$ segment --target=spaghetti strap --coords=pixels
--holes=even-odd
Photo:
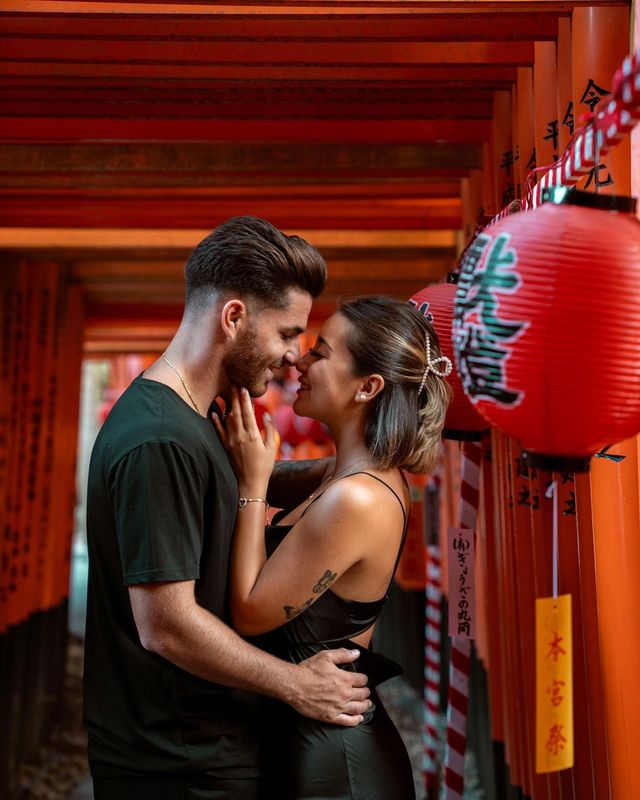
[[[373,478],[390,490],[398,501],[401,507],[404,523],[405,532],[407,525],[407,516],[403,502],[397,493],[388,483],[369,472],[365,471],[358,471],[342,477],[350,477],[353,475],[363,474]],[[303,511],[299,518],[300,519],[304,516],[309,509],[324,493],[325,489],[316,496]],[[401,470],[401,474],[405,487],[408,488],[408,484],[404,475]]]
[[[359,471],[343,477],[349,477],[352,475],[365,474],[383,484],[395,496],[399,503],[403,514],[403,531],[401,541],[396,558],[386,594],[388,594],[389,589],[393,581],[402,553],[406,539],[409,519],[403,502],[398,494],[390,485],[380,478],[367,471]],[[409,485],[403,471],[400,470],[403,483],[409,495],[409,508],[411,505],[411,493]],[[307,511],[322,495],[326,489],[316,496],[303,511],[299,518],[300,520]]]

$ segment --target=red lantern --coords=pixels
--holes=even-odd
[[[632,215],[636,204],[632,199],[571,191],[559,186],[546,192],[546,202],[535,210],[506,217],[479,234],[463,264],[456,293],[453,327],[457,365],[465,390],[475,405],[492,423],[521,441],[530,463],[546,468],[576,471],[588,469],[589,457],[604,446],[640,432],[640,224]]]
[[[433,325],[438,335],[441,351],[455,363],[452,342],[451,328],[452,324],[457,275],[453,274],[448,277],[450,282],[430,286],[416,293],[409,302],[425,315]],[[489,427],[487,420],[480,415],[464,392],[461,381],[454,367],[447,379],[453,391],[453,398],[448,409],[443,434],[444,438],[465,440],[481,438],[481,433]]]

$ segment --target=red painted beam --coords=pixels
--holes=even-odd
[[[254,120],[137,120],[27,117],[5,119],[0,129],[0,141],[21,143],[32,142],[74,142],[90,140],[133,141],[176,141],[277,142],[334,143],[479,143],[490,138],[490,120],[411,120],[402,125],[393,120],[260,120],[258,125]]]
[[[53,61],[0,61],[0,76],[17,77],[24,76],[63,77],[113,79],[180,79],[188,89],[188,81],[214,80],[219,81],[277,81],[350,83],[354,81],[382,82],[389,86],[397,83],[445,86],[481,86],[486,88],[515,84],[518,68],[511,66],[450,64],[446,66],[421,64],[407,66],[361,65],[310,66],[306,65],[272,65],[264,66],[133,63],[77,63]]]
[[[201,3],[178,0],[171,2],[159,3],[155,0],[101,2],[94,0],[82,2],[74,0],[3,0],[3,10],[10,12],[92,14],[145,14],[178,15],[191,14],[208,16],[240,13],[247,16],[261,16],[265,14],[287,16],[297,15],[320,16],[351,16],[358,12],[380,16],[401,14],[467,14],[471,9],[490,13],[521,12],[570,13],[574,7],[592,5],[593,0],[325,0],[321,3],[314,0],[293,0],[289,2],[276,2],[270,0],[260,3],[247,3],[242,0]],[[599,5],[608,6],[628,5],[628,0],[599,0]]]
[[[71,146],[61,143],[47,144],[5,144],[0,150],[0,175],[68,176],[95,180],[96,176],[119,180],[162,180],[178,178],[189,183],[203,181],[202,185],[220,185],[220,181],[248,186],[256,179],[316,182],[361,180],[412,180],[437,177],[457,177],[482,166],[480,145],[332,144],[240,142],[194,143],[110,143],[82,142]]]
[[[436,102],[322,102],[285,102],[276,98],[272,100],[216,103],[179,100],[166,102],[134,102],[132,93],[127,100],[96,99],[95,93],[89,92],[82,96],[52,98],[42,88],[35,99],[22,98],[12,101],[0,100],[0,117],[76,117],[80,103],[84,118],[155,119],[259,120],[272,119],[292,119],[365,120],[388,119],[403,120],[450,119],[490,119],[493,113],[491,100],[440,101]],[[2,95],[5,99],[9,92],[3,91]]]
[[[58,62],[93,62],[139,64],[143,63],[212,65],[235,64],[244,66],[270,64],[317,65],[360,65],[489,64],[513,66],[531,65],[534,59],[533,42],[414,42],[350,42],[242,41],[155,40],[149,36],[138,39],[94,39],[58,37],[5,37],[2,47],[2,60],[28,60]]]
[[[62,14],[0,14],[0,32],[6,35],[23,35],[101,37],[148,37],[151,29],[155,38],[176,38],[203,39],[240,38],[258,40],[278,39],[341,40],[367,40],[444,41],[549,40],[557,35],[557,16],[540,13],[521,13],[517,12],[416,15],[397,11],[383,16],[378,12],[364,9],[357,14],[293,15],[272,15],[267,7],[260,16],[235,13],[202,15]]]
[[[448,88],[432,87],[417,87],[411,84],[384,82],[373,84],[367,82],[345,83],[326,81],[319,85],[297,82],[272,84],[268,82],[247,84],[239,81],[190,81],[188,85],[179,80],[152,80],[139,79],[127,82],[106,78],[47,77],[5,77],[2,82],[2,99],[17,101],[39,100],[43,98],[49,101],[78,100],[100,102],[134,101],[149,104],[156,102],[192,104],[275,103],[308,103],[333,105],[363,103],[409,104],[419,101],[425,105],[450,102],[492,102],[493,92],[477,88],[458,88],[453,94]]]
[[[4,227],[38,227],[147,228],[151,227],[192,228],[212,228],[232,216],[247,214],[253,214],[267,218],[279,227],[293,229],[381,229],[386,230],[405,229],[409,230],[456,229],[462,227],[458,203],[454,202],[436,207],[411,201],[402,202],[384,201],[332,201],[321,203],[281,202],[274,200],[245,202],[241,201],[190,201],[168,202],[134,199],[118,202],[113,200],[56,198],[55,203],[8,198],[0,212],[0,225]]]
[[[358,199],[370,201],[376,199],[404,199],[413,198],[421,201],[461,199],[460,181],[441,181],[414,183],[378,183],[368,182],[352,185],[329,185],[325,184],[266,186],[230,186],[146,187],[138,185],[134,176],[128,176],[129,184],[118,187],[95,188],[31,187],[3,188],[4,175],[0,181],[0,203],[23,199],[49,202],[58,198],[123,198],[134,197],[142,201],[147,199],[180,201],[200,199],[223,200],[241,200],[247,202],[262,202],[270,198],[278,200],[295,198],[301,201],[316,202],[330,200]]]

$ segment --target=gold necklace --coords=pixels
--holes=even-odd
[[[166,357],[165,352],[160,356],[166,363],[175,373],[178,377],[183,387],[189,398],[197,413],[200,414],[198,407],[194,399],[181,374],[171,362]]]
[[[321,490],[324,491],[328,485],[341,478],[355,474],[359,471],[359,467],[368,466],[368,461],[363,461],[353,465],[337,474],[335,474],[318,486],[318,487],[313,493],[308,496],[307,501],[312,500]]]

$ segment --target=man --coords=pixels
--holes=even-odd
[[[112,410],[95,443],[90,466],[87,517],[90,564],[85,667],[85,717],[96,800],[255,798],[258,791],[259,763],[256,731],[260,715],[256,692],[283,700],[305,715],[343,725],[357,725],[370,705],[365,676],[337,668],[356,659],[357,652],[336,649],[297,665],[282,662],[246,643],[227,626],[227,567],[238,501],[236,480],[209,416],[215,398],[235,385],[245,386],[254,397],[264,393],[276,367],[297,362],[299,335],[305,328],[312,301],[323,289],[327,272],[320,254],[302,239],[286,236],[263,220],[243,216],[222,224],[192,252],[185,269],[186,297],[183,321],[163,356],[130,386]]]

